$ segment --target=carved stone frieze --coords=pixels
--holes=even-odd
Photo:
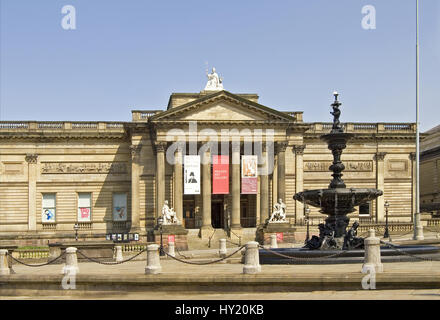
[[[372,161],[344,161],[345,168],[345,172],[373,172],[373,165]],[[324,172],[329,171],[329,167],[332,165],[332,161],[308,161],[304,163],[304,172]]]
[[[41,173],[44,174],[127,174],[127,164],[124,162],[92,162],[94,163],[86,162],[49,162],[41,164]]]

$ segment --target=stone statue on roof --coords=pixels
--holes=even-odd
[[[216,70],[213,66],[212,71],[209,75],[208,70],[206,70],[206,74],[208,78],[208,81],[206,85],[204,90],[207,91],[218,91],[223,90],[223,86],[222,81],[223,83],[223,78],[219,77],[219,76],[216,72]]]

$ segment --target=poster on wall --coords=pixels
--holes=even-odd
[[[241,194],[257,194],[258,169],[257,164],[258,166],[258,156],[254,155],[242,155],[241,172],[242,181],[241,185],[242,187]]]
[[[200,156],[196,155],[186,155],[184,158],[184,194],[200,194]]]
[[[55,194],[45,194],[43,195],[42,206],[42,223],[54,223],[56,222],[55,217],[55,208],[56,198]]]
[[[229,156],[225,155],[215,155],[213,156],[212,179],[213,179],[212,186],[212,194],[229,194]]]
[[[85,194],[79,194],[78,197],[78,222],[90,222],[91,220],[91,194],[87,193],[83,193]]]
[[[127,194],[123,193],[117,193],[113,195],[113,221],[126,221],[127,219]]]

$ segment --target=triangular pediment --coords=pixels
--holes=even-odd
[[[267,107],[226,91],[220,91],[195,100],[181,106],[169,109],[150,118],[152,122],[173,121],[214,121],[218,122],[227,121],[251,121],[264,122],[268,121],[283,122],[291,122],[295,119],[284,113]]]

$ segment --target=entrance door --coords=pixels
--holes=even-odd
[[[217,201],[213,202],[212,201],[211,210],[211,215],[212,224],[213,228],[224,228],[224,209],[223,202]]]

